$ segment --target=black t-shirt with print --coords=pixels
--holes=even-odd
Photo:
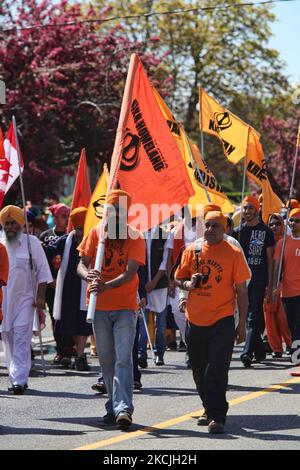
[[[248,265],[252,272],[252,282],[268,283],[268,271],[267,252],[267,248],[275,246],[275,239],[272,230],[262,222],[260,222],[255,226],[248,226],[245,224],[242,225],[240,237],[239,236],[240,228],[235,229],[233,235],[240,243],[243,249]]]
[[[39,238],[42,244],[43,248],[47,247],[51,244],[57,241],[61,236],[65,235],[66,232],[56,231],[52,228],[47,230],[42,233],[41,234]],[[61,257],[57,256],[53,258],[49,264],[53,278],[56,279],[60,265]]]

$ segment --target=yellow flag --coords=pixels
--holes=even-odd
[[[246,158],[247,171],[247,175],[257,183],[262,189],[263,204],[262,207],[262,217],[264,222],[267,223],[270,214],[276,212],[278,213],[283,204],[277,195],[273,191],[267,175],[266,164],[263,152],[262,146],[256,133],[252,128],[249,128],[248,146]]]
[[[176,121],[170,110],[156,89],[153,87],[154,94],[163,114],[176,141],[187,168],[190,180],[192,184],[195,194],[189,198],[188,204],[189,204],[192,210],[192,215],[196,216],[196,205],[207,204],[208,200],[196,167],[196,162],[201,173],[205,187],[208,193],[212,203],[219,205],[224,213],[234,212],[234,209],[232,205],[214,176],[203,160],[199,148],[194,144],[188,138],[182,125]]]
[[[220,105],[201,88],[200,87],[199,98],[200,109],[199,118],[199,125],[203,132],[213,135],[219,138],[222,143],[224,154],[228,159],[231,162],[235,164],[245,157],[247,148],[248,136],[248,125],[228,110]]]
[[[95,188],[90,200],[88,207],[87,214],[85,219],[84,230],[84,237],[88,234],[90,230],[96,226],[101,222],[103,215],[103,211],[104,207],[109,175],[106,163],[104,164],[103,171]]]

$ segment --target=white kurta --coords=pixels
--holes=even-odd
[[[175,288],[175,297],[168,296],[168,302],[171,306],[175,321],[180,331],[180,332],[184,342],[185,338],[186,320],[185,313],[179,311],[179,292],[180,292],[179,288]],[[195,225],[190,228],[189,229],[184,222],[184,241],[185,247],[196,240],[196,235],[197,229]],[[166,249],[174,249],[174,235],[175,227],[170,233],[169,238],[166,243]]]
[[[3,287],[3,321],[1,326],[3,343],[6,363],[8,369],[10,381],[12,385],[23,385],[27,384],[31,363],[31,356],[30,347],[32,335],[34,315],[35,309],[33,305],[36,299],[36,292],[38,284],[52,282],[52,277],[46,256],[39,240],[35,236],[30,236],[30,242],[32,254],[34,279],[34,284],[32,281],[27,242],[27,236],[22,233],[17,241],[12,244],[7,243],[5,237],[1,241],[7,248],[10,264],[8,282],[7,287]]]
[[[29,235],[33,260],[34,284],[34,292],[32,287],[31,272],[27,244],[27,236],[22,233],[20,237],[13,245],[6,242],[5,237],[0,240],[6,246],[8,253],[10,266],[7,286],[2,288],[3,294],[3,301],[2,306],[4,319],[1,326],[1,330],[6,333],[13,328],[28,325],[28,323],[33,324],[34,314],[34,309],[33,305],[35,301],[37,286],[41,283],[51,283],[53,279],[51,273],[46,256],[39,240],[34,236]]]
[[[162,288],[160,289],[154,289],[151,293],[147,293],[147,308],[151,311],[158,313],[162,312],[166,308],[167,302],[168,288]],[[152,280],[151,275],[151,250],[152,238],[155,231],[157,231],[157,227],[155,227],[150,231],[148,232],[148,236],[146,240],[147,259],[148,277],[149,280]],[[166,242],[165,244],[163,256],[163,259],[158,269],[166,271],[168,251],[166,247]]]

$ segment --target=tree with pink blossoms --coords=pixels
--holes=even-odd
[[[1,121],[3,130],[7,130],[12,114],[16,116],[20,142],[27,170],[25,174],[25,186],[27,197],[38,203],[51,189],[57,188],[57,178],[65,169],[78,162],[81,147],[86,147],[89,164],[109,161],[111,156],[130,56],[133,51],[138,53],[155,83],[160,85],[160,90],[164,95],[171,84],[166,71],[160,65],[163,56],[143,53],[141,43],[129,41],[118,26],[103,29],[89,20],[96,18],[105,20],[107,9],[96,13],[92,7],[83,9],[80,3],[73,3],[61,0],[55,3],[50,0],[4,0],[1,5],[0,36],[0,79],[5,80],[7,92],[7,102],[1,111]]]
[[[298,127],[300,120],[300,112],[295,107],[291,106],[286,113],[286,119],[272,116],[266,116],[262,123],[262,128],[264,139],[267,143],[264,147],[268,168],[268,172],[272,186],[276,193],[285,201],[288,199],[293,169],[295,155]],[[300,152],[297,164],[297,170],[295,182],[293,198],[294,197],[300,200],[300,181],[299,177],[300,171]]]

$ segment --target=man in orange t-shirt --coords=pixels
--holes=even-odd
[[[136,316],[139,280],[137,272],[140,265],[145,265],[145,241],[142,234],[127,223],[127,213],[131,200],[129,194],[120,190],[114,190],[108,195],[107,202],[108,206],[107,215],[107,237],[105,241],[105,251],[102,265],[101,274],[94,269],[99,237],[98,232],[99,228],[92,229],[78,248],[81,258],[78,268],[78,274],[89,283],[89,292],[97,292],[96,310],[94,321],[94,332],[104,380],[109,398],[106,407],[107,413],[102,419],[102,425],[117,424],[120,429],[126,429],[131,425],[133,409],[133,376],[132,353],[136,331]]]
[[[245,340],[246,332],[246,319],[248,304],[246,281],[250,279],[251,274],[241,249],[223,240],[227,219],[220,211],[206,213],[205,220],[204,240],[200,246],[198,241],[188,246],[182,256],[181,262],[175,273],[175,278],[180,288],[189,292],[186,308],[187,323],[186,338],[191,367],[198,392],[204,406],[205,412],[198,420],[198,425],[207,425],[210,433],[223,433],[228,406],[226,399],[226,391],[228,380],[228,374],[235,338],[239,344]],[[239,322],[235,331],[234,313],[236,297],[239,310]]]
[[[291,361],[296,364],[300,364],[300,353],[298,352],[300,344],[300,207],[291,210],[289,214],[289,218],[288,222],[291,229],[291,236],[287,236],[284,251],[282,271],[282,300],[287,318],[289,328],[292,336]],[[276,290],[276,285],[278,277],[278,273],[283,240],[281,240],[277,243],[274,257],[273,286],[273,300],[275,301],[278,294]]]
[[[7,251],[4,245],[0,243],[0,325],[3,318],[2,311],[2,301],[3,297],[2,290],[2,286],[6,286],[7,284],[9,272],[9,261]]]

